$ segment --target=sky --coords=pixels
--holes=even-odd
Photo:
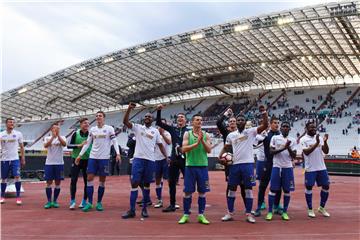
[[[244,18],[327,2],[322,0],[282,2],[243,2],[230,1],[222,2],[191,1],[182,2],[178,1],[168,2],[151,1],[146,2],[142,1],[120,2],[111,1],[101,2],[93,0],[89,1],[45,1],[14,0],[0,2],[0,27],[1,83],[0,88],[1,92],[7,91],[39,78],[83,61],[112,52],[168,36],[178,34],[216,24],[220,24],[229,21]]]

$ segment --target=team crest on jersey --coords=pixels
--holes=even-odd
[[[104,129],[103,132],[106,133],[106,129]]]
[[[14,133],[13,137],[16,138],[16,135]]]
[[[151,134],[155,134],[155,132],[153,131],[151,131]]]

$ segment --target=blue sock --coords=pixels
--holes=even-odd
[[[56,186],[54,190],[54,202],[57,202],[58,197],[60,193],[60,189],[61,191],[60,186]]]
[[[306,190],[305,193],[306,202],[308,207],[308,209],[312,209],[312,190]]]
[[[91,183],[88,183],[87,188],[88,202],[91,204],[93,204],[93,197],[94,187],[92,182],[90,186],[89,184]]]
[[[50,187],[46,187],[46,194],[48,202],[51,202],[52,194],[52,188]]]
[[[276,194],[270,191],[268,195],[268,212],[273,212],[273,205],[275,200],[275,196]]]
[[[20,181],[16,181],[15,183],[16,191],[16,196],[17,198],[20,197],[21,183]]]
[[[100,185],[99,184],[98,191],[98,201],[96,201],[101,203],[102,202],[103,194],[104,196],[105,187]]]
[[[157,185],[156,188],[156,193],[158,200],[161,200],[162,198],[162,185]]]
[[[5,197],[5,193],[7,185],[7,183],[6,182],[2,182],[1,185],[1,197],[4,198]]]
[[[328,190],[322,189],[320,193],[320,206],[324,208],[328,198],[329,194]]]
[[[142,208],[145,209],[147,208],[147,204],[150,200],[150,189],[148,187],[144,187],[142,191],[143,197],[143,204]]]
[[[253,202],[253,200],[252,189],[245,189],[246,196],[245,197],[245,203],[246,213],[251,213]]]
[[[130,210],[135,211],[136,200],[138,196],[138,190],[137,188],[133,188],[132,190],[131,188],[130,197]]]
[[[289,206],[290,200],[290,193],[284,193],[284,199],[283,199],[284,201],[283,212],[287,212]]]
[[[199,196],[198,199],[198,212],[199,214],[203,214],[205,210],[206,204],[206,198],[204,194],[203,196]]]
[[[228,192],[227,201],[228,211],[229,213],[233,213],[234,211],[234,207],[236,192],[237,191],[233,191],[229,190]]]
[[[190,195],[186,197],[183,197],[183,202],[184,214],[185,214],[189,215],[190,213],[191,204],[192,200],[192,196]]]

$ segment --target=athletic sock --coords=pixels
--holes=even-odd
[[[306,204],[307,202],[308,209],[312,209],[312,190],[307,190],[306,188],[305,192]]]
[[[199,195],[198,200],[198,212],[199,214],[203,214],[205,212],[206,204],[206,199],[205,194],[203,195]]]
[[[46,189],[46,194],[48,202],[51,202],[52,194],[52,190],[51,186],[47,186]]]
[[[145,209],[147,208],[147,205],[150,200],[150,188],[148,187],[144,187],[142,191],[143,197],[143,204],[142,208]]]
[[[245,189],[246,197],[245,196],[245,201],[246,213],[251,213],[253,202],[253,193],[251,189]]]
[[[324,189],[322,189],[320,193],[320,206],[324,208],[326,204],[329,194],[329,191]]]
[[[7,185],[7,183],[6,182],[2,182],[1,185],[1,197],[4,198],[5,197],[5,193]]]
[[[189,215],[190,213],[191,204],[192,200],[192,196],[190,195],[188,196],[184,196],[183,199],[184,215],[185,214]]]
[[[162,198],[162,184],[158,185],[156,185],[156,193],[158,200],[161,200]]]
[[[275,197],[276,193],[275,193],[271,191],[270,191],[268,195],[268,212],[273,212],[273,203],[274,205]]]
[[[290,200],[290,193],[284,193],[284,199],[283,199],[284,201],[283,212],[287,212],[289,206]]]
[[[228,212],[233,213],[234,211],[234,204],[236,196],[236,191],[232,191],[230,190],[228,191],[227,200]]]
[[[17,198],[20,197],[21,183],[20,181],[16,181],[15,184],[16,192],[16,196]]]
[[[100,182],[98,189],[98,202],[102,202],[102,199],[104,195],[105,188],[104,183],[102,183]]]
[[[136,200],[138,196],[138,189],[136,188],[132,188],[130,194],[130,210],[135,211]]]
[[[89,181],[87,185],[87,189],[88,201],[90,204],[93,204],[93,194],[94,190],[93,181]]]
[[[54,193],[54,202],[57,202],[58,197],[60,193],[61,188],[59,187],[61,186],[55,186]]]

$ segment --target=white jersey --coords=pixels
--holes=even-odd
[[[273,155],[273,167],[286,168],[291,168],[293,167],[292,162],[292,158],[290,155],[288,150],[287,149],[277,154]],[[288,140],[291,141],[290,148],[292,151],[296,150],[296,141],[295,139],[290,137],[284,138],[283,135],[276,135],[271,138],[270,147],[272,147],[276,149],[274,150],[279,150],[284,148],[285,145]]]
[[[230,133],[229,134],[226,139],[226,144],[231,145],[232,145],[233,153],[233,164],[248,163],[254,163],[253,144],[254,144],[257,133],[257,127],[251,127],[253,128],[244,129],[240,134],[238,130]]]
[[[92,142],[92,146],[89,158],[94,159],[110,159],[110,157],[111,145],[118,146],[117,140],[116,139],[115,132],[113,127],[108,125],[105,125],[100,128],[97,126],[95,126],[90,129],[88,137],[87,142],[83,147],[79,155],[83,155],[87,149],[90,145]],[[118,155],[119,153],[119,148],[115,146],[115,150]]]
[[[308,172],[318,171],[322,170],[326,170],[326,166],[324,161],[324,157],[322,149],[322,147],[324,144],[323,138],[321,136],[320,138],[320,142],[318,146],[311,154],[307,155],[303,154],[305,163],[305,170]],[[312,137],[306,134],[305,136],[301,138],[300,143],[302,149],[307,149],[316,144],[316,135]]]
[[[46,160],[45,165],[60,165],[64,164],[63,155],[63,150],[64,146],[62,146],[58,138],[57,137],[50,143],[52,144],[48,147],[47,148],[47,156]],[[44,144],[46,144],[52,137],[53,136],[48,136],[44,138]],[[59,136],[65,141],[66,143],[66,137],[64,136]]]
[[[23,136],[21,132],[14,130],[13,129],[9,135],[6,130],[1,132],[0,131],[0,136],[1,146],[0,150],[1,156],[1,161],[9,161],[18,160],[19,156],[18,152],[19,144],[23,144]]]
[[[167,144],[164,139],[163,136],[160,135],[161,140],[167,154],[167,157],[169,157],[171,153],[171,144]],[[155,160],[161,160],[165,159],[165,156],[162,154],[158,145],[156,145],[155,152]],[[171,140],[171,136],[169,132],[165,131],[164,130],[164,135]]]
[[[257,161],[265,161],[265,157],[264,148],[263,142],[257,145],[255,145],[255,152],[257,159]],[[264,130],[263,133],[259,134],[256,135],[256,141],[263,141],[265,138],[267,134],[266,130],[265,132]]]
[[[132,131],[135,133],[136,143],[134,155],[134,158],[139,158],[148,160],[155,161],[155,149],[157,144],[162,143],[158,129],[154,127],[150,126],[149,128],[144,125],[136,124],[132,123]]]

